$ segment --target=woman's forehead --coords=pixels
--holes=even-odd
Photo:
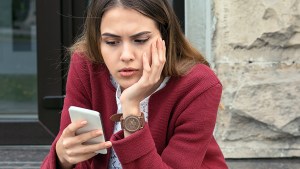
[[[112,32],[124,32],[126,29],[128,32],[133,31],[133,32],[140,31],[147,29],[146,30],[150,31],[154,29],[157,29],[155,22],[155,21],[150,18],[145,16],[139,12],[135,10],[122,7],[114,7],[105,12],[102,18],[100,27],[100,31],[103,32],[107,32],[105,31]]]

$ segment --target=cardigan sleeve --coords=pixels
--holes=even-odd
[[[70,69],[69,69],[66,87],[66,97],[65,97],[63,109],[61,114],[60,129],[60,130],[52,144],[49,153],[42,162],[41,169],[53,169],[60,168],[57,166],[58,158],[56,152],[56,144],[60,137],[62,133],[62,132],[71,122],[69,114],[68,109],[71,105],[88,108],[90,104],[86,90],[82,82],[82,77],[78,76],[77,70],[85,70],[87,69],[82,67],[82,61],[83,60],[78,57],[82,57],[78,54],[74,54],[71,59]],[[80,168],[82,169],[89,168],[89,164],[88,161],[86,161],[76,165],[76,168]]]
[[[167,145],[161,154],[158,154],[156,147],[149,128],[148,123],[144,128],[128,137],[124,138],[123,132],[121,131],[112,136],[111,141],[114,149],[124,169],[145,168],[165,169],[170,168],[181,168],[196,169],[207,168],[204,161],[207,149],[209,148],[210,144],[214,142],[213,134],[217,113],[222,91],[222,85],[219,83],[199,94],[188,102],[186,102],[187,106],[182,111],[176,120],[175,125],[174,132]],[[228,167],[220,165],[219,167],[217,162],[213,168],[215,169],[223,169]]]

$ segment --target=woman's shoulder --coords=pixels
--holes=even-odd
[[[220,83],[220,82],[217,76],[213,70],[209,67],[207,65],[201,64],[195,64],[190,70],[190,71],[185,74],[182,78],[182,80],[187,81],[193,82],[196,83],[205,83],[209,84]]]
[[[80,69],[81,71],[81,72],[85,73],[89,72],[90,73],[95,73],[106,72],[107,74],[106,66],[103,64],[99,63],[95,63],[89,59],[85,53],[81,52],[75,52],[71,55],[70,62],[70,68]]]
[[[216,75],[212,69],[208,66],[204,64],[198,63],[200,64],[195,64],[186,75],[187,76],[191,76],[195,75],[199,77],[209,77],[211,76],[216,77]]]
[[[82,64],[87,65],[92,64],[92,63],[88,58],[86,54],[82,52],[75,52],[71,54],[70,58],[70,62],[71,64],[82,65]]]
[[[203,64],[196,64],[184,75],[179,77],[175,77],[171,78],[172,80],[170,81],[173,87],[178,89],[181,88],[187,91],[192,90],[206,90],[218,84],[221,84],[220,80],[211,68]]]

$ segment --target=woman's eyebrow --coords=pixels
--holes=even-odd
[[[130,36],[131,38],[135,38],[140,36],[149,34],[152,32],[148,31],[144,31]]]
[[[136,34],[130,36],[130,38],[135,38],[146,34],[150,34],[152,32],[148,31],[142,31],[144,32],[140,32]],[[120,38],[121,36],[110,33],[104,33],[100,36],[105,36],[109,37]]]
[[[108,33],[103,33],[101,36],[113,37],[120,38],[120,36],[114,34]]]

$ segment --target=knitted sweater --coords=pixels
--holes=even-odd
[[[124,138],[123,131],[113,134],[114,122],[110,121],[109,117],[117,112],[117,108],[115,96],[116,91],[110,81],[109,71],[104,64],[93,64],[79,54],[74,54],[71,60],[66,89],[66,96],[61,116],[60,130],[52,145],[49,153],[44,160],[41,167],[43,169],[53,169],[58,168],[55,147],[57,141],[65,127],[70,124],[70,120],[68,109],[71,106],[77,106],[99,111],[101,115],[105,137],[112,142],[113,147],[122,165],[123,169],[137,169],[141,168],[156,169],[174,168],[179,169],[228,169],[221,151],[213,135],[217,113],[222,91],[222,85],[211,69],[203,64],[196,64],[185,76],[179,77],[171,77],[169,81],[165,87],[152,95],[149,99],[149,113],[148,120],[144,128],[128,137]],[[77,164],[75,168],[86,169],[107,169],[109,164],[110,152],[108,149],[108,154],[99,154],[88,160]]]

